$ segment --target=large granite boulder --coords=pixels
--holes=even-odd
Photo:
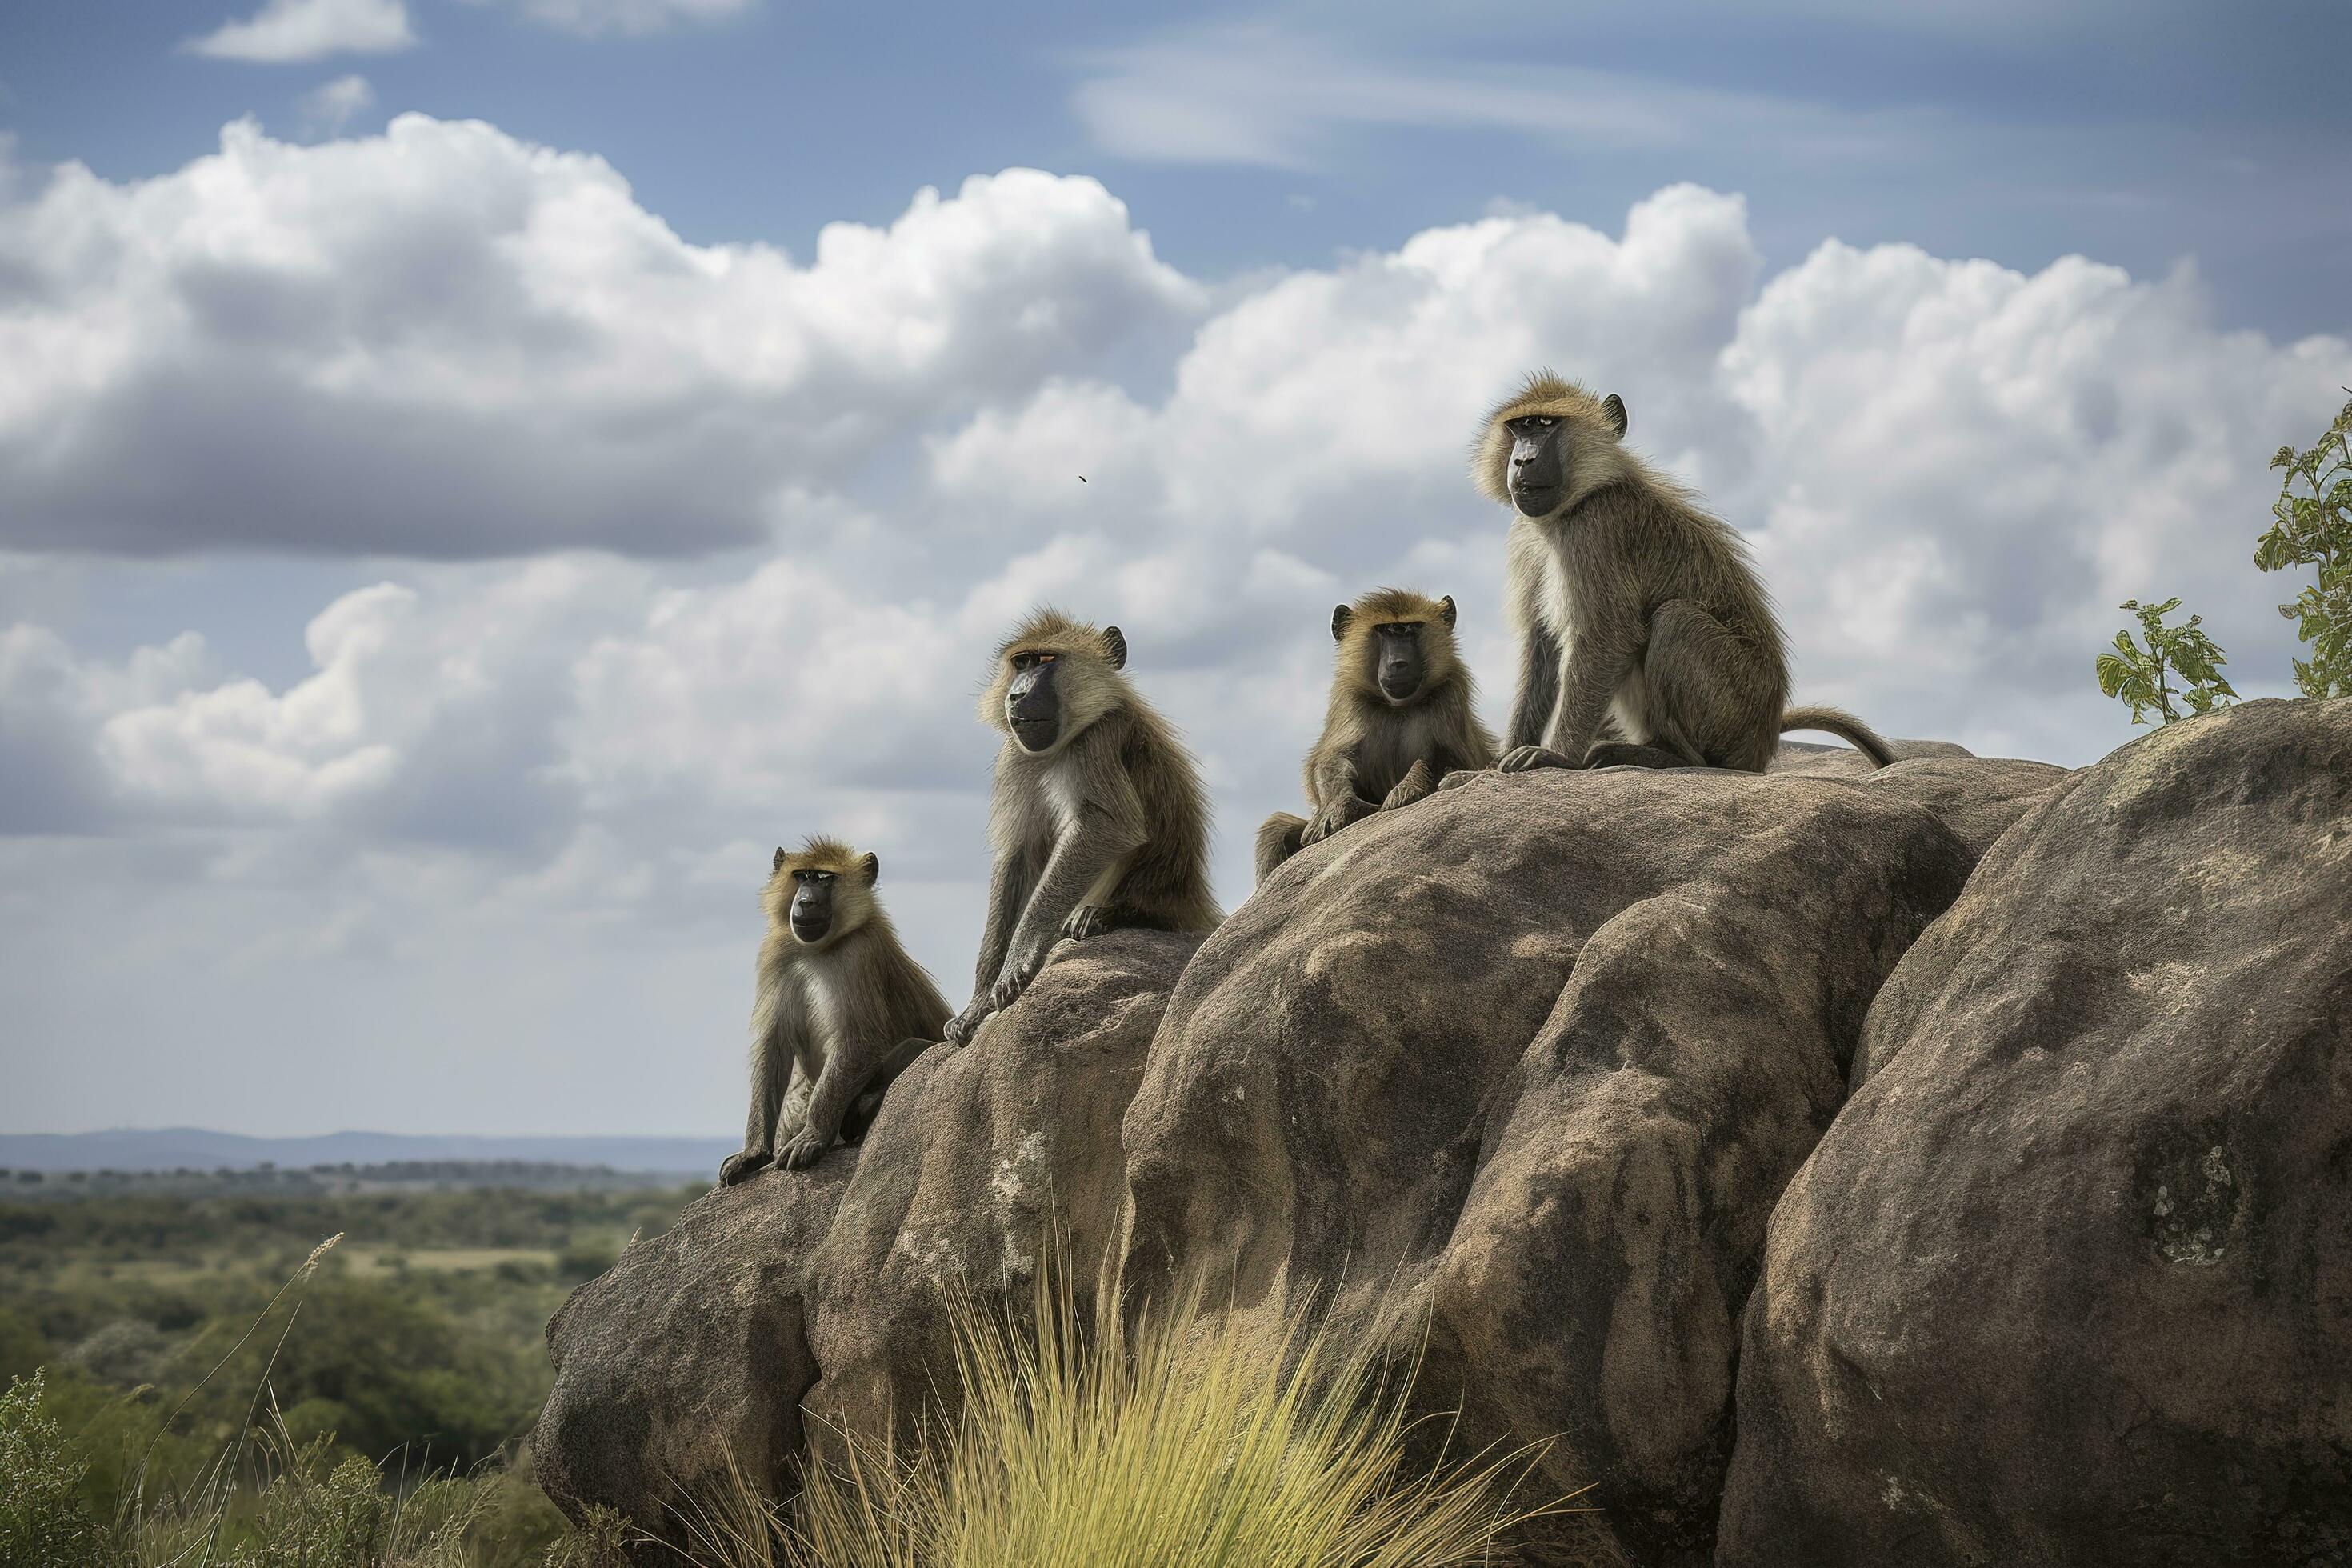
[[[934,1050],[894,1085],[832,1226],[814,1252],[808,1332],[820,1373],[807,1405],[857,1430],[876,1434],[955,1396],[954,1361],[944,1293],[952,1283],[985,1306],[1028,1306],[1042,1252],[1059,1247],[1077,1264],[1072,1284],[1081,1300],[1091,1300],[1093,1265],[1113,1248],[1125,1192],[1118,1130],[1175,981],[1202,939],[1197,935],[1127,931],[1062,947],[1018,1005],[989,1021],[963,1051]]]
[[[2272,1564],[2352,1563],[2352,700],[2252,703],[2157,731],[2045,795],[1987,854],[1960,899],[1903,958],[1872,1011],[1855,1077],[1864,1082],[1780,1199],[1746,1319],[1718,1561],[1727,1564]]]
[[[615,1509],[656,1533],[676,1539],[681,1490],[707,1486],[725,1472],[729,1448],[747,1474],[782,1480],[805,1440],[801,1401],[817,1375],[804,1328],[807,1263],[849,1184],[857,1155],[838,1151],[803,1173],[767,1172],[697,1201],[661,1237],[633,1241],[611,1270],[576,1289],[547,1325],[547,1338],[558,1376],[537,1424],[533,1443],[537,1479],[552,1498],[574,1510],[590,1503]]]
[[[557,1377],[534,1437],[541,1485],[573,1513],[593,1503],[618,1509],[656,1535],[677,1542],[684,1497],[718,1482],[730,1448],[737,1464],[782,1497],[805,1446],[845,1426],[879,1434],[897,1412],[902,1430],[955,1386],[944,1289],[953,1280],[985,1301],[1010,1289],[1025,1301],[1040,1248],[1060,1238],[1079,1257],[1102,1257],[1124,1194],[1117,1131],[1166,1000],[1198,937],[1134,931],[1062,946],[1019,1004],[992,1019],[964,1051],[933,1048],[898,1079],[861,1147],[835,1149],[805,1172],[770,1171],[696,1201],[664,1237],[631,1245],[611,1271],[578,1289],[547,1327]],[[648,1542],[644,1560],[675,1563],[675,1552]]]
[[[1416,1397],[1461,1415],[1461,1442],[1552,1439],[1540,1479],[1599,1507],[1559,1549],[1639,1562],[1704,1562],[1729,1447],[1737,1329],[1775,1199],[1838,1110],[1866,1011],[1885,973],[1960,890],[1979,848],[2063,773],[2040,765],[1935,755],[1849,778],[1802,767],[1764,777],[1696,770],[1481,774],[1413,808],[1363,822],[1286,864],[1201,948],[1176,990],[1123,1129],[1132,1216],[1129,1283],[1150,1289],[1200,1273],[1254,1311],[1314,1300],[1409,1356],[1427,1331]]]

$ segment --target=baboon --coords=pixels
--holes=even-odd
[[[950,1044],[964,1045],[987,1017],[1020,997],[1060,937],[1082,939],[1118,927],[1206,931],[1223,918],[1208,886],[1206,805],[1192,761],[1171,729],[1122,673],[1129,646],[1117,626],[1099,629],[1045,607],[1028,616],[1002,644],[979,711],[1006,737],[996,762],[990,827],[995,864],[971,1001],[946,1027]]]
[[[1326,722],[1320,739],[1306,756],[1301,773],[1311,816],[1276,812],[1262,826],[1256,839],[1256,875],[1260,880],[1297,852],[1377,811],[1393,809],[1421,800],[1451,770],[1487,770],[1496,761],[1496,741],[1475,712],[1475,686],[1455,646],[1456,606],[1450,595],[1434,601],[1406,589],[1381,588],[1334,609],[1330,627],[1338,649]]]
[[[909,956],[875,896],[879,858],[828,837],[813,837],[794,854],[778,847],[761,898],[768,928],[757,959],[751,1028],[751,1094],[744,1148],[721,1163],[719,1184],[738,1183],[772,1162],[795,1170],[814,1163],[836,1141],[858,1142],[876,1115],[890,1082],[940,1037],[950,1009],[929,974]]]
[[[1786,708],[1789,680],[1782,633],[1739,534],[1622,446],[1628,413],[1617,395],[1601,398],[1545,371],[1488,414],[1474,450],[1474,478],[1489,498],[1516,509],[1507,543],[1507,606],[1522,637],[1522,658],[1502,770],[1627,764],[1764,770],[1785,731],[1814,728],[1841,735],[1883,766],[1894,759],[1885,741],[1858,719],[1831,707]]]

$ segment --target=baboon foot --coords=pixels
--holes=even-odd
[[[722,1162],[718,1177],[718,1185],[727,1186],[738,1184],[770,1165],[774,1158],[769,1152],[745,1150],[730,1155]]]
[[[1302,847],[1314,845],[1343,830],[1348,826],[1375,813],[1379,808],[1372,803],[1350,795],[1318,812],[1301,834]]]
[[[1497,765],[1498,771],[1508,773],[1518,773],[1546,769],[1574,769],[1578,763],[1562,753],[1539,745],[1522,745],[1506,755]]]
[[[1662,747],[1622,742],[1595,742],[1586,752],[1582,766],[1587,770],[1615,766],[1631,766],[1655,769],[1686,768],[1696,765],[1684,756]]]
[[[1108,910],[1100,906],[1081,905],[1066,919],[1061,930],[1061,935],[1066,939],[1082,942],[1096,936],[1107,933],[1115,929]]]

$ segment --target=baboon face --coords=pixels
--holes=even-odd
[[[1508,470],[1508,486],[1512,503],[1522,515],[1533,517],[1546,516],[1559,501],[1566,482],[1566,425],[1559,417],[1547,415],[1530,415],[1508,421],[1506,427],[1512,442]]]
[[[1047,607],[1033,612],[998,648],[992,679],[980,699],[982,721],[1005,731],[1024,755],[1041,756],[1059,752],[1120,703],[1124,687],[1118,674],[1128,658],[1126,640],[1116,625],[1097,628]]]
[[[1009,656],[1013,677],[1005,696],[1005,720],[1014,738],[1025,752],[1041,752],[1051,749],[1060,735],[1063,713],[1057,681],[1061,667],[1061,656],[1051,652],[1020,650]]]
[[[1546,374],[1534,379],[1516,402],[1497,410],[1480,461],[1494,464],[1499,455],[1500,475],[1489,474],[1480,481],[1494,494],[1496,481],[1519,514],[1531,518],[1550,516],[1572,490],[1580,455],[1590,457],[1602,445],[1622,439],[1628,425],[1623,400],[1612,394],[1595,402],[1590,395]]]
[[[1360,679],[1391,706],[1405,706],[1424,695],[1433,679],[1444,679],[1453,668],[1452,634],[1457,614],[1451,595],[1433,601],[1407,591],[1381,588],[1352,605],[1335,605],[1330,629],[1339,649],[1342,677],[1352,683]]]
[[[1405,704],[1420,692],[1428,666],[1423,645],[1423,622],[1383,623],[1373,627],[1372,654],[1374,677],[1381,695],[1392,704]]]
[[[772,930],[788,930],[795,942],[805,946],[823,946],[839,941],[863,927],[876,913],[872,891],[878,880],[879,860],[874,853],[860,854],[840,840],[820,836],[810,838],[797,853],[776,848],[770,878],[762,890],[761,902]]]
[[[803,868],[793,872],[794,889],[789,908],[789,925],[796,941],[812,945],[824,942],[835,924],[835,892],[839,875],[834,871]]]

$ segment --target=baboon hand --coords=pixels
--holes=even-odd
[[[1381,804],[1381,811],[1393,810],[1417,803],[1431,794],[1435,786],[1434,775],[1427,759],[1417,761]]]
[[[1318,843],[1376,811],[1378,807],[1350,794],[1321,809],[1306,827],[1301,836],[1302,847]]]
[[[825,1152],[825,1144],[810,1130],[803,1129],[787,1140],[778,1152],[777,1163],[786,1169],[802,1170],[814,1163]]]
[[[1082,942],[1108,932],[1113,929],[1108,910],[1101,906],[1081,905],[1073,911],[1064,923],[1060,934],[1065,938]]]
[[[747,1149],[729,1156],[722,1162],[717,1181],[721,1187],[735,1184],[770,1165],[773,1156],[768,1152]]]
[[[960,1049],[966,1046],[992,1010],[989,998],[984,994],[975,994],[961,1013],[947,1022],[941,1038],[952,1048]]]
[[[1499,772],[1517,773],[1545,769],[1573,769],[1578,765],[1573,760],[1559,752],[1539,745],[1522,745],[1505,756],[1497,765]]]

